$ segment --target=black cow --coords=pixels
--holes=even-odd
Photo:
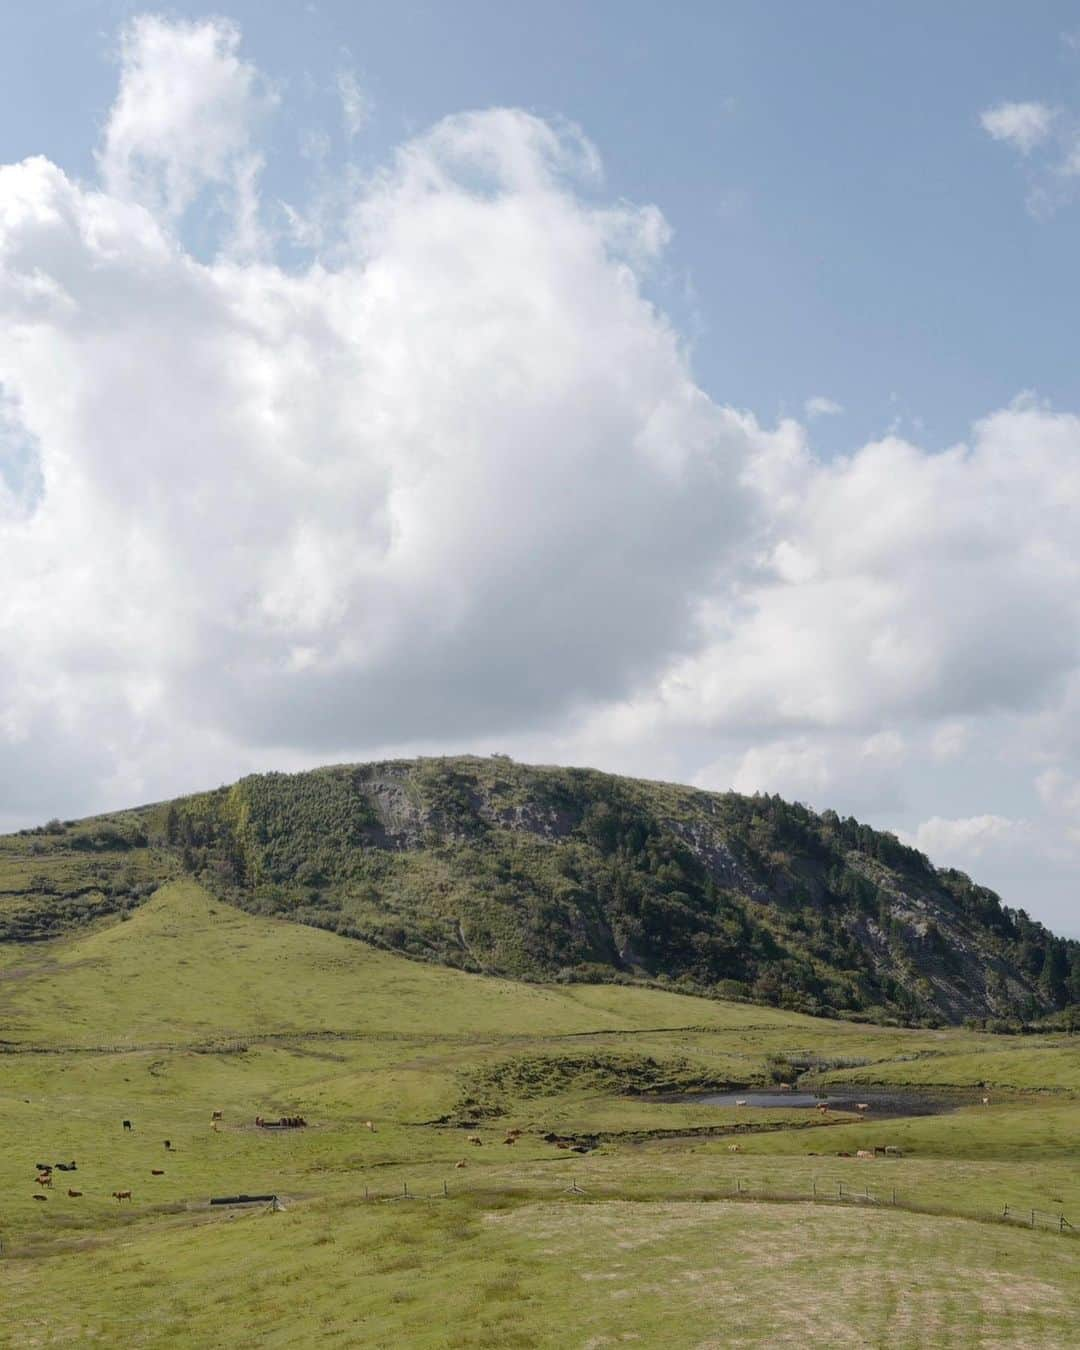
[[[125,1119],[122,1123],[124,1131],[131,1131],[133,1128],[132,1121]]]

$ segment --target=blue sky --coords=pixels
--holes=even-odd
[[[15,826],[200,788],[253,770],[390,754],[492,751],[797,798],[893,829],[1065,931],[1080,935],[1080,428],[1075,241],[1080,205],[1080,12],[1061,5],[341,3],[142,6],[110,0],[46,0],[8,8],[0,51],[0,575],[0,825]]]

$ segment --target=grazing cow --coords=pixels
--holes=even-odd
[[[35,1181],[39,1186],[52,1188],[52,1177],[51,1173],[38,1174]]]
[[[213,1132],[220,1132],[220,1126],[217,1120],[211,1120],[210,1127]]]
[[[816,1104],[816,1109],[821,1113],[825,1113],[829,1110],[827,1103],[821,1102]]]
[[[835,1155],[838,1157],[845,1158],[849,1158],[853,1155],[848,1151],[840,1151]]]
[[[862,1103],[857,1103],[856,1106],[857,1111],[864,1112],[870,1109],[870,1104],[864,1102]]]
[[[164,1169],[151,1169],[151,1176],[160,1176],[164,1175]]]
[[[737,1153],[741,1152],[741,1145],[737,1143],[728,1145],[729,1152],[733,1153]]]
[[[477,1146],[481,1146],[483,1141],[481,1137],[477,1135],[469,1135],[467,1141],[472,1145]]]
[[[55,1163],[55,1169],[65,1172],[77,1170],[77,1166],[74,1160],[69,1163]]]
[[[223,1119],[223,1114],[221,1110],[213,1110],[211,1120],[219,1120]]]
[[[129,1132],[133,1129],[133,1125],[131,1120],[125,1119],[122,1123],[123,1130]]]
[[[875,1156],[887,1154],[887,1150],[886,1146],[879,1145],[875,1145],[873,1149]]]
[[[164,1146],[167,1151],[172,1151],[172,1145],[171,1140],[167,1139],[162,1142],[164,1142]]]
[[[508,1136],[503,1140],[504,1144],[512,1146],[516,1144],[516,1137],[512,1136]]]
[[[517,1138],[521,1136],[523,1132],[520,1128],[514,1128],[507,1131],[507,1136]]]
[[[895,1157],[903,1156],[902,1151],[899,1147],[893,1146],[886,1146],[884,1152],[886,1156]]]
[[[125,1200],[132,1201],[132,1190],[116,1191],[112,1193],[112,1197],[117,1199],[119,1203]]]
[[[34,1193],[33,1197],[35,1200],[39,1200],[43,1201],[47,1200],[47,1197],[40,1193]]]
[[[370,1120],[364,1121],[365,1128],[371,1132],[376,1132],[376,1128],[374,1122]]]
[[[455,1168],[461,1169],[466,1167],[466,1161],[463,1159],[455,1163]]]
[[[747,1105],[747,1099],[736,1099],[735,1106],[742,1107]]]
[[[873,1150],[859,1149],[856,1153],[856,1157],[859,1159],[865,1159],[872,1160],[875,1158],[875,1154]]]
[[[79,1190],[68,1188],[67,1192],[68,1198],[82,1198],[83,1192]]]
[[[50,1173],[53,1169],[52,1165],[41,1163],[35,1163],[36,1170],[40,1173]]]

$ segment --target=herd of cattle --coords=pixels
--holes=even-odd
[[[41,1190],[35,1193],[33,1198],[44,1202],[47,1198],[43,1193],[44,1189],[52,1189],[54,1171],[72,1172],[77,1170],[77,1163],[73,1160],[68,1163],[49,1164],[40,1162],[35,1164],[37,1172],[36,1181]],[[117,1201],[132,1200],[132,1190],[124,1190],[111,1193]],[[66,1193],[69,1198],[83,1198],[84,1191],[68,1186]],[[152,1175],[159,1176],[164,1174],[163,1169],[152,1169]]]
[[[32,1198],[41,1201],[47,1200],[44,1190],[53,1188],[53,1172],[73,1172],[77,1170],[76,1160],[66,1162],[36,1163],[36,1182],[39,1188]],[[860,1149],[853,1153],[841,1150],[834,1156],[871,1160],[878,1156],[902,1157],[900,1148],[890,1145],[877,1145],[872,1149]],[[266,1120],[261,1115],[255,1117],[254,1124],[259,1129],[290,1129],[307,1127],[307,1121],[301,1116],[284,1116],[275,1121]],[[584,1153],[589,1151],[588,1145],[549,1132],[543,1139],[561,1149]],[[503,1142],[507,1145],[514,1145],[524,1132],[518,1128],[508,1129]],[[132,1201],[132,1190],[113,1191],[110,1196],[119,1202]],[[211,1117],[211,1129],[217,1131],[224,1114],[219,1110],[214,1110]],[[69,1198],[83,1198],[83,1191],[69,1186],[66,1193]],[[484,1142],[478,1134],[468,1135],[468,1143],[480,1147]],[[124,1118],[122,1125],[124,1133],[133,1131],[133,1121]],[[856,1103],[857,1112],[864,1113],[870,1109],[870,1103]],[[731,1153],[740,1153],[743,1147],[737,1142],[728,1146]],[[152,1168],[149,1175],[156,1177],[164,1176],[164,1169]],[[818,1112],[827,1113],[830,1107],[821,1101],[817,1106]],[[368,1131],[375,1132],[376,1127],[370,1119],[363,1123]],[[166,1151],[173,1152],[172,1141],[166,1138],[164,1145]],[[454,1164],[458,1169],[467,1165],[463,1159]],[[746,1105],[745,1100],[737,1100],[736,1105]],[[982,1103],[987,1106],[990,1100],[984,1096]],[[781,1090],[791,1090],[787,1085],[781,1085]],[[810,1157],[823,1156],[811,1152]]]
[[[78,1170],[77,1163],[74,1159],[69,1162],[36,1163],[36,1184],[40,1189],[32,1195],[35,1200],[47,1201],[44,1191],[53,1189],[53,1172],[74,1172]],[[255,1118],[255,1125],[261,1128],[293,1128],[306,1126],[307,1122],[302,1116],[284,1117],[275,1122],[267,1122],[260,1116]],[[110,1196],[120,1202],[133,1200],[132,1189],[112,1191]],[[217,1131],[224,1114],[219,1110],[213,1110],[211,1118],[211,1129]],[[66,1191],[67,1197],[74,1199],[83,1198],[84,1191],[69,1186]],[[134,1125],[130,1119],[123,1119],[121,1123],[124,1133],[134,1132]],[[151,1177],[165,1176],[164,1168],[150,1168]],[[167,1152],[174,1152],[171,1139],[162,1141]],[[368,1127],[373,1130],[372,1122],[366,1122]]]

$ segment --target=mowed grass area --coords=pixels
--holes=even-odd
[[[1080,1227],[1080,1047],[1068,1037],[1015,1038],[869,1027],[625,986],[533,986],[418,964],[324,932],[237,913],[188,882],[172,882],[131,915],[70,938],[0,950],[0,1280],[4,1293],[0,1344],[246,1345],[300,1344],[598,1346],[636,1337],[641,1345],[787,1345],[817,1333],[840,1345],[1062,1345],[1074,1343],[1080,1293],[1080,1240],[979,1222],[1009,1205],[1063,1213]],[[786,1109],[718,1108],[655,1096],[665,1086],[766,1083],[779,1057],[814,1063],[828,1079],[953,1087],[961,1106],[948,1114],[880,1120]],[[761,1201],[761,1197],[832,1197],[841,1188],[948,1214]],[[278,1193],[286,1213],[223,1212],[207,1206],[210,1195]],[[255,1129],[254,1115],[304,1114],[308,1129],[276,1133]],[[34,1164],[78,1160],[38,1201]],[[904,1156],[870,1162],[835,1155],[880,1144],[901,1147]],[[548,1132],[600,1141],[584,1156],[543,1139]]]
[[[138,1232],[133,1228],[73,1258],[5,1263],[5,1290],[20,1318],[18,1345],[281,1346],[314,1344],[435,1347],[792,1346],[823,1338],[837,1346],[1069,1346],[1080,1310],[1080,1244],[1063,1244],[1053,1236],[901,1214],[762,1204],[537,1202],[502,1207],[484,1196],[445,1201],[316,1201],[285,1213],[260,1213]]]

